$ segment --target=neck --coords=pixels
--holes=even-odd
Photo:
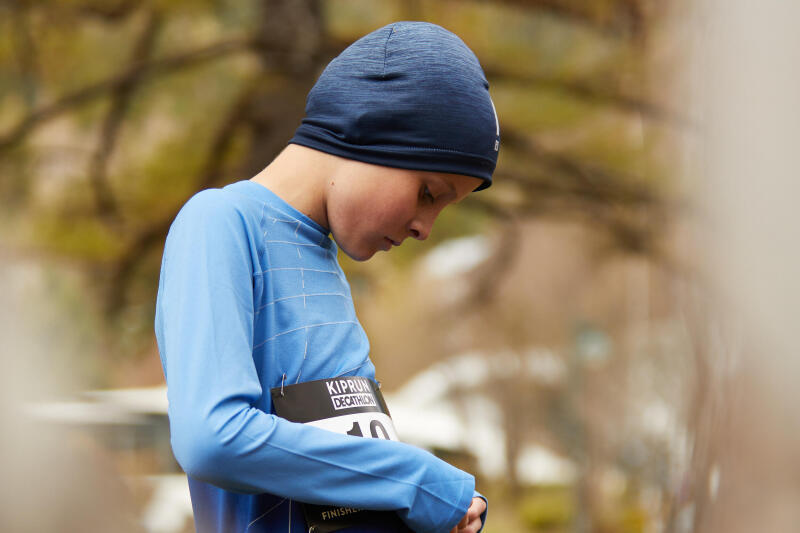
[[[290,144],[264,169],[250,180],[266,187],[290,205],[327,229],[328,223],[326,204],[326,182],[333,173],[336,157],[306,147]]]

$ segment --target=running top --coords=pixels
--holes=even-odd
[[[280,385],[340,376],[360,376],[376,380],[367,338],[356,316],[348,283],[337,261],[337,248],[325,229],[264,187],[252,181],[241,181],[220,189],[203,190],[188,201],[173,222],[165,244],[156,309],[155,330],[168,389],[171,442],[176,459],[188,475],[197,532],[305,532],[299,501],[396,512],[411,529],[422,533],[447,532],[464,516],[474,495],[474,478],[423,450],[400,442],[343,435],[279,418],[273,414],[269,389]]]

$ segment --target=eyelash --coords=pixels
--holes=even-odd
[[[433,203],[435,199],[427,185],[425,186],[424,187],[422,191],[421,198],[431,203]]]

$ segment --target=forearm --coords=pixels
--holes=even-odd
[[[445,532],[456,524],[469,506],[474,492],[474,478],[422,450],[402,443],[341,435],[304,425],[291,423],[253,408],[248,408],[234,413],[225,421],[213,417],[203,421],[176,413],[172,416],[173,446],[177,458],[189,475],[229,490],[244,492],[267,492],[305,502],[381,510],[395,510],[416,532]],[[216,416],[223,416],[224,410],[216,409]]]

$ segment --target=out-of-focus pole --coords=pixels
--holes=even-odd
[[[699,3],[692,21],[694,42],[687,72],[693,88],[692,106],[702,125],[693,176],[701,179],[697,194],[705,216],[698,217],[698,232],[706,245],[705,272],[717,305],[713,318],[724,324],[708,352],[715,372],[724,374],[731,387],[720,392],[727,419],[710,437],[715,451],[714,479],[704,480],[712,493],[693,530],[713,533],[794,532],[800,527],[800,362],[800,32],[796,31],[800,15],[799,1],[706,0]]]

